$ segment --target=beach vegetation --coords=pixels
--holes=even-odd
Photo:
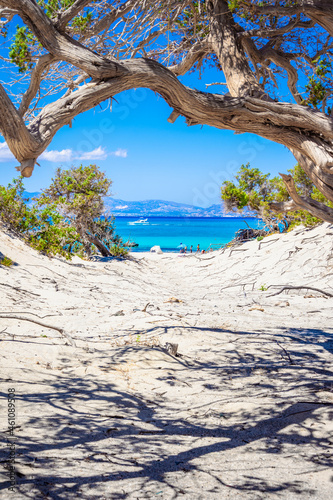
[[[115,234],[114,218],[105,216],[104,198],[110,195],[111,182],[96,164],[85,166],[72,167],[66,170],[58,169],[48,188],[43,190],[37,201],[39,207],[47,208],[60,214],[68,226],[74,229],[77,235],[77,241],[82,247],[83,253],[89,257],[98,251],[103,257],[115,256],[120,257],[125,256],[127,252],[120,237]]]
[[[251,167],[249,163],[242,165],[235,177],[235,181],[225,181],[222,186],[221,191],[221,197],[225,205],[227,211],[236,211],[240,212],[245,208],[249,209],[264,221],[269,229],[283,232],[287,231],[300,224],[310,227],[322,223],[322,219],[313,215],[306,210],[300,210],[298,205],[294,203],[283,180],[279,177],[270,178],[270,174],[263,174],[259,169]],[[308,200],[308,204],[319,202],[330,208],[333,208],[333,203],[326,198],[314,185],[298,163],[293,169],[287,171],[294,180],[297,197],[298,196]],[[288,204],[288,211],[284,210]]]
[[[38,159],[61,128],[71,126],[75,117],[109,100],[117,106],[116,95],[135,88],[148,88],[163,98],[173,110],[168,120],[172,124],[181,115],[188,125],[206,125],[239,133],[252,133],[283,145],[290,150],[314,187],[310,197],[300,193],[297,178],[288,173],[273,181],[255,171],[253,182],[261,182],[271,190],[264,198],[280,195],[279,212],[299,212],[298,218],[310,220],[303,212],[317,219],[333,223],[333,209],[325,200],[333,201],[333,177],[331,172],[333,161],[332,111],[333,101],[332,69],[333,51],[333,3],[323,0],[302,1],[280,0],[180,0],[176,1],[128,0],[40,0],[34,1],[2,0],[0,31],[2,38],[2,63],[6,81],[0,85],[0,131],[19,164],[18,168],[24,177],[31,176]],[[207,83],[205,92],[184,85],[180,79],[186,74],[198,69],[200,74],[207,69],[215,71],[211,82]],[[229,196],[243,206],[249,195],[240,186],[229,184]],[[258,199],[252,193],[251,204],[262,209],[262,193],[257,189]],[[208,92],[208,86],[215,86],[214,92]]]
[[[0,256],[0,265],[4,266],[5,267],[11,267],[13,264],[13,262],[9,257],[5,256]]]
[[[12,181],[7,187],[0,186],[0,220],[4,227],[9,230],[17,236],[22,238],[31,246],[37,250],[48,255],[60,255],[67,258],[71,256],[70,246],[75,244],[77,235],[74,229],[66,224],[62,216],[57,212],[48,207],[43,209],[39,209],[35,206],[29,207],[27,203],[30,200],[24,196],[24,192],[23,177],[21,176]]]
[[[114,218],[104,216],[104,197],[108,194],[111,182],[99,169],[96,165],[81,166],[62,171],[58,168],[49,188],[45,189],[40,196],[34,199],[31,207],[28,203],[29,199],[24,196],[23,176],[16,179],[6,187],[0,185],[0,219],[3,225],[16,235],[24,239],[30,246],[43,253],[50,256],[59,255],[69,259],[74,255],[88,258],[96,254],[107,256],[126,257],[127,251],[123,245],[121,238],[115,234],[114,223]]]

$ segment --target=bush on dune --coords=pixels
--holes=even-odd
[[[59,255],[69,259],[74,255],[82,257],[90,257],[98,253],[104,256],[125,256],[127,252],[123,245],[121,238],[114,233],[114,219],[103,217],[104,207],[103,197],[107,196],[111,183],[96,165],[82,166],[63,171],[58,169],[49,187],[43,191],[40,197],[34,199],[35,203],[31,208],[27,204],[28,199],[24,197],[23,177],[16,179],[6,187],[0,185],[0,219],[4,226],[18,236],[23,238],[30,246],[50,256]]]
[[[221,197],[224,202],[227,211],[233,210],[237,211],[241,211],[246,207],[257,214],[266,224],[270,229],[281,231],[281,227],[285,231],[302,224],[308,227],[312,227],[323,222],[322,220],[310,214],[308,211],[296,209],[293,201],[290,196],[283,180],[279,177],[270,178],[270,174],[263,174],[258,168],[251,168],[249,163],[242,165],[235,177],[236,181],[225,181],[221,189]],[[297,193],[311,202],[319,202],[329,207],[333,208],[333,203],[327,200],[323,194],[317,189],[299,165],[287,171],[293,176]],[[290,211],[285,211],[287,202],[290,204]]]

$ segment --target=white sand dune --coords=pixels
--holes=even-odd
[[[8,389],[14,388],[16,395],[16,420],[15,435],[17,486],[15,493],[8,491],[9,471],[3,470],[0,498],[105,499],[256,499],[293,498],[332,499],[333,307],[333,225],[324,224],[310,231],[303,228],[206,255],[135,254],[131,260],[86,262],[75,259],[71,263],[42,256],[8,234],[0,233],[0,251],[16,263],[10,268],[0,267],[1,423],[2,436],[9,437],[6,401]],[[76,343],[75,348],[59,331],[12,316],[39,321],[64,330]],[[178,356],[171,356],[164,347],[168,343],[178,343]],[[2,466],[8,458],[8,442],[2,446]],[[284,286],[305,287],[287,290],[275,296]]]

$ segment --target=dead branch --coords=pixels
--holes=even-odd
[[[248,251],[248,249],[234,248],[232,248],[229,254],[229,258],[231,256],[232,252],[237,251],[242,251],[240,252]]]
[[[286,350],[279,342],[275,340],[276,344],[280,347],[288,358],[288,359],[290,363],[290,364],[294,364],[294,363],[289,354]]]
[[[308,286],[295,286],[287,285],[285,286],[284,286],[277,292],[273,294],[267,295],[267,297],[270,297],[278,295],[284,291],[285,290],[289,290],[304,289],[316,291],[320,293],[329,297],[333,297],[333,294],[330,293],[314,287]],[[266,288],[274,287],[279,285],[271,285]]]
[[[0,311],[0,314],[30,314],[37,317],[38,318],[43,319],[46,317],[62,315],[64,315],[60,312],[56,314],[45,314],[44,316],[40,316],[35,313],[28,311],[14,311],[10,312],[6,311]]]
[[[5,286],[13,289],[22,293],[30,294],[36,296],[36,297],[40,297],[42,295],[29,291],[25,290],[15,286],[3,283],[0,283],[1,286]]]
[[[52,329],[57,331],[67,339],[73,347],[76,347],[76,344],[72,337],[62,328],[42,322],[38,320],[33,319],[18,315],[14,315],[10,313],[11,314],[0,314],[0,318],[9,319],[16,319],[18,320],[31,322],[47,328]]]
[[[280,238],[275,238],[277,239],[266,241],[261,241],[259,244],[258,248],[259,250],[261,249],[261,245],[263,244],[267,244],[268,242],[268,244],[273,243],[277,241],[279,241]]]

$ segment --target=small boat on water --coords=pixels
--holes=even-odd
[[[142,224],[149,224],[147,217],[146,219],[140,218],[139,220],[131,222],[128,222],[129,225]]]

